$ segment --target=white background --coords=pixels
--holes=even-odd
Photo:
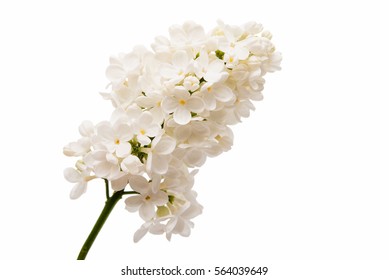
[[[282,71],[266,76],[265,99],[256,104],[257,110],[241,124],[234,127],[235,141],[233,149],[217,158],[209,159],[196,178],[195,188],[204,207],[204,213],[194,220],[196,225],[189,239],[175,236],[170,243],[161,236],[147,236],[138,244],[132,243],[132,235],[142,222],[139,217],[126,211],[122,200],[115,208],[89,254],[89,260],[118,260],[122,264],[163,262],[206,263],[265,260],[260,264],[283,260],[338,261],[389,260],[389,175],[389,138],[388,31],[389,21],[384,1],[234,1],[5,1],[0,4],[1,155],[0,258],[6,261],[66,261],[74,259],[104,205],[103,182],[92,183],[85,196],[73,202],[67,197],[72,186],[63,179],[62,171],[75,161],[62,155],[62,146],[78,138],[78,125],[85,118],[97,122],[108,118],[113,107],[98,94],[108,82],[104,74],[110,55],[129,51],[137,44],[150,45],[156,35],[167,35],[168,26],[190,19],[200,23],[209,31],[219,18],[230,24],[242,24],[249,20],[259,21],[273,33],[273,41],[283,54]]]

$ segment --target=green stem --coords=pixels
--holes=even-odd
[[[108,200],[110,199],[109,188],[109,181],[106,179],[104,179],[105,183],[106,197],[107,201]]]
[[[114,192],[112,196],[108,198],[102,211],[91,232],[85,242],[78,256],[77,260],[85,260],[86,257],[96,238],[112,210],[116,204],[122,197],[125,192],[123,190],[115,192]]]

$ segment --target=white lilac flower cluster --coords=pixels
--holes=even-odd
[[[111,182],[111,188],[115,191],[130,190],[135,194],[125,199],[126,209],[132,212],[138,211],[144,223],[134,235],[134,242],[138,241],[148,232],[155,234],[165,234],[170,241],[172,234],[189,235],[193,224],[191,220],[202,212],[202,206],[196,201],[196,193],[192,189],[197,168],[204,164],[207,157],[214,157],[230,149],[233,142],[233,134],[229,126],[250,115],[250,111],[255,109],[252,101],[261,100],[265,73],[280,70],[281,56],[271,41],[271,34],[256,22],[249,22],[242,26],[232,26],[219,22],[217,26],[207,34],[201,26],[193,22],[187,22],[182,25],[175,25],[169,28],[169,38],[158,36],[152,46],[153,52],[141,46],[128,53],[123,53],[111,58],[105,74],[110,81],[108,93],[101,93],[105,99],[110,100],[115,108],[109,121],[103,121],[95,125],[85,120],[78,129],[82,137],[64,147],[64,155],[79,157],[74,168],[68,168],[63,172],[68,182],[75,183],[70,195],[73,200],[79,197],[86,191],[88,181],[95,178],[102,178]]]

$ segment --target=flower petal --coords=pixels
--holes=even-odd
[[[155,124],[154,124],[150,126],[149,127],[146,133],[147,133],[148,136],[153,137],[157,136],[160,132],[161,131],[161,127],[159,125]]]
[[[151,113],[147,111],[144,111],[139,118],[138,123],[140,127],[148,127],[153,121],[153,117]]]
[[[154,153],[157,154],[162,155],[166,155],[171,153],[174,151],[176,144],[176,140],[173,138],[169,136],[163,136],[165,137],[161,137],[159,141],[154,148]]]
[[[79,132],[82,136],[87,137],[89,137],[93,135],[94,133],[94,128],[95,130],[93,123],[90,121],[83,121],[79,127]]]
[[[191,114],[189,110],[186,107],[182,106],[178,106],[176,110],[174,111],[173,118],[176,123],[182,125],[188,124],[190,122],[191,118]]]
[[[79,183],[75,184],[70,193],[70,198],[72,199],[76,199],[80,197],[80,196],[86,192],[87,184],[83,182],[81,183]]]
[[[123,61],[124,68],[128,71],[132,71],[136,69],[139,65],[139,59],[137,55],[133,53],[130,53],[124,56],[122,61]]]
[[[71,168],[69,167],[64,170],[64,173],[63,173],[66,180],[72,183],[77,183],[81,181],[82,179],[81,173],[76,170],[77,169]]]
[[[182,69],[186,68],[189,62],[189,59],[187,53],[184,51],[180,50],[180,51],[175,52],[172,58],[172,61],[173,65],[177,66]]]
[[[216,107],[216,100],[213,94],[211,93],[205,93],[203,98],[205,106],[207,110],[214,110]]]
[[[200,113],[204,110],[204,105],[205,107],[203,100],[198,97],[192,97],[187,100],[186,106],[191,112]]]
[[[143,197],[140,195],[136,195],[134,196],[133,196],[126,198],[125,202],[126,206],[126,210],[130,211],[131,212],[136,212],[142,204],[143,202]]]
[[[130,155],[123,159],[123,160],[121,163],[121,167],[124,172],[136,175],[141,174],[143,165],[137,156]]]
[[[94,171],[96,175],[97,176],[101,178],[106,178],[110,174],[112,165],[110,163],[106,162],[98,162],[94,167]]]
[[[148,233],[149,227],[142,225],[141,228],[140,228],[134,233],[133,240],[136,244],[138,242],[146,235],[147,231]]]
[[[174,111],[178,105],[178,101],[174,98],[168,96],[164,99],[163,100],[161,104],[163,110],[167,113],[175,112]]]
[[[149,189],[149,182],[142,176],[136,175],[129,177],[129,183],[132,189],[142,194],[147,193]]]
[[[130,154],[132,149],[131,144],[127,142],[121,142],[116,148],[116,155],[121,158],[123,158]]]
[[[97,126],[97,134],[102,138],[105,140],[109,140],[107,141],[113,140],[114,136],[114,132],[111,126],[108,122],[103,122]]]
[[[139,210],[139,214],[142,219],[146,221],[150,221],[155,215],[155,208],[153,204],[148,202],[144,202],[140,207]]]
[[[167,172],[168,168],[169,156],[164,155],[162,156],[158,155],[154,155],[152,164],[151,169],[154,172],[158,174],[164,174]]]
[[[206,160],[206,155],[201,150],[195,149],[191,149],[186,153],[185,158],[185,163],[187,163],[190,167],[194,167],[194,166],[198,167],[204,164]]]
[[[231,100],[232,100],[233,96],[234,96],[232,91],[229,87],[220,85],[213,90],[214,95],[216,99],[222,102],[227,102]]]
[[[138,143],[139,142],[142,146],[147,145],[151,142],[151,141],[149,137],[145,135],[139,134],[137,136]]]
[[[123,174],[122,176],[117,179],[111,181],[111,188],[115,191],[119,191],[124,189],[128,183],[128,174]]]
[[[152,201],[155,205],[160,206],[165,205],[168,201],[168,195],[165,193],[167,192],[159,191],[157,193],[152,196]]]
[[[126,74],[123,68],[119,65],[109,65],[106,70],[106,77],[112,82],[120,83],[119,82],[124,78]]]

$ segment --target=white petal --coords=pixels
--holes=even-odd
[[[141,107],[148,108],[155,106],[156,103],[154,99],[146,96],[143,96],[143,95],[136,98],[136,104]]]
[[[149,137],[145,135],[139,134],[137,136],[138,143],[139,142],[142,146],[147,145],[151,142],[151,141]]]
[[[72,189],[70,193],[70,198],[72,199],[76,199],[80,197],[80,196],[86,192],[87,184],[85,183],[77,183]]]
[[[131,174],[136,175],[140,173],[143,165],[137,156],[129,155],[121,162],[121,167],[123,171]]]
[[[96,175],[97,176],[101,178],[105,178],[110,174],[112,165],[110,163],[106,162],[100,162],[94,166],[94,170]]]
[[[111,188],[115,191],[119,191],[124,189],[128,183],[128,176],[129,175],[125,174],[124,175],[115,180],[112,180],[111,183]]]
[[[191,232],[191,228],[185,223],[184,222],[181,230],[179,234],[184,237],[188,237],[189,236]]]
[[[176,25],[174,25],[169,28],[169,34],[172,41],[176,43],[183,42],[186,40],[186,35],[180,26]]]
[[[132,149],[131,144],[127,142],[121,142],[116,148],[116,155],[121,158],[123,158],[130,154]]]
[[[149,127],[146,132],[148,136],[153,137],[157,136],[160,133],[161,129],[160,125],[154,124],[150,126]]]
[[[168,96],[164,99],[163,100],[161,104],[162,108],[166,113],[170,113],[174,111],[177,107],[178,105],[178,101],[174,98]]]
[[[139,209],[139,214],[142,219],[146,221],[150,221],[155,215],[155,208],[153,204],[148,202],[146,202],[142,204]]]
[[[133,240],[135,243],[139,242],[146,234],[148,231],[148,227],[144,227],[143,224],[141,228],[140,228],[134,233]]]
[[[160,189],[161,177],[159,174],[153,174],[152,176],[151,189],[153,193],[157,193]]]
[[[124,70],[121,66],[117,65],[109,65],[107,69],[106,70],[106,77],[112,82],[119,82],[124,78],[126,74]]]
[[[85,137],[89,137],[93,135],[94,134],[94,130],[95,128],[92,122],[90,121],[83,121],[79,127],[79,132],[81,135]]]
[[[203,100],[198,97],[192,97],[187,100],[186,106],[191,112],[200,113],[204,110],[204,105],[205,107]]]
[[[168,201],[168,196],[165,192],[161,191],[158,192],[152,196],[152,201],[155,205],[160,206],[165,205]]]
[[[186,154],[185,158],[185,162],[190,166],[194,166],[198,167],[204,164],[206,160],[206,156],[205,155],[201,150],[195,149],[190,149]]]
[[[167,156],[154,155],[152,165],[151,167],[152,171],[158,174],[164,174],[167,172],[168,168],[169,157]]]
[[[132,189],[142,194],[146,193],[149,189],[149,182],[142,176],[136,175],[129,177],[129,183]]]
[[[175,129],[174,134],[174,135],[178,142],[183,142],[187,140],[188,140],[192,133],[192,127],[190,126],[179,126]]]
[[[223,76],[222,77],[221,73],[215,72],[207,72],[205,76],[204,74],[204,79],[208,82],[212,83],[216,83],[220,81],[221,80]]]
[[[76,183],[81,181],[82,180],[82,176],[81,176],[80,172],[79,172],[73,168],[66,168],[63,173],[66,180],[72,183]]]
[[[114,128],[116,133],[116,134],[120,139],[120,141],[128,141],[132,139],[133,135],[131,127],[129,125],[121,123],[122,124],[117,125],[116,124]]]
[[[135,195],[130,197],[129,197],[125,199],[126,208],[128,211],[133,212],[137,211],[139,208],[143,203],[143,197],[140,195]]]
[[[132,71],[136,69],[139,65],[139,59],[137,55],[132,53],[128,53],[123,59],[123,64],[126,70],[128,71]]]
[[[151,113],[147,111],[144,111],[139,118],[138,123],[140,127],[148,127],[153,121],[153,117]]]
[[[233,97],[234,96],[232,91],[229,87],[225,86],[217,86],[213,91],[214,95],[216,99],[222,102],[226,102],[230,101]]]
[[[244,60],[248,58],[249,54],[249,52],[247,48],[245,47],[241,47],[236,51],[238,59],[240,60]]]
[[[167,79],[174,78],[176,77],[178,73],[177,68],[169,64],[163,64],[160,69],[159,72],[160,73],[162,77],[167,78]]]
[[[112,154],[110,153],[106,153],[106,158],[107,162],[111,164],[111,165],[115,165],[118,164],[118,158]]]
[[[112,128],[109,123],[105,122],[97,126],[97,134],[105,140],[112,140],[114,137],[114,132]]]
[[[182,69],[186,68],[188,64],[189,60],[187,53],[184,51],[178,51],[173,55],[172,60],[173,65],[177,66]]]
[[[191,119],[191,114],[189,110],[183,106],[178,106],[174,112],[173,117],[174,120],[177,124],[184,125],[189,123]]]
[[[170,219],[168,223],[166,225],[166,232],[170,232],[173,231],[176,226],[178,220],[175,216],[174,218]]]
[[[172,153],[175,148],[176,144],[176,143],[175,139],[169,136],[165,136],[161,138],[154,148],[154,153],[157,154],[162,155],[166,155]]]
[[[205,105],[206,109],[209,110],[214,110],[216,107],[216,100],[213,94],[211,93],[206,93],[208,92],[204,93],[204,97],[203,98]]]
[[[221,60],[216,60],[212,61],[208,66],[208,69],[207,70],[211,72],[222,72],[224,69],[224,62]]]
[[[190,38],[194,41],[198,41],[204,39],[205,35],[205,33],[203,27],[199,25],[195,25],[197,26],[192,27],[189,33]]]

